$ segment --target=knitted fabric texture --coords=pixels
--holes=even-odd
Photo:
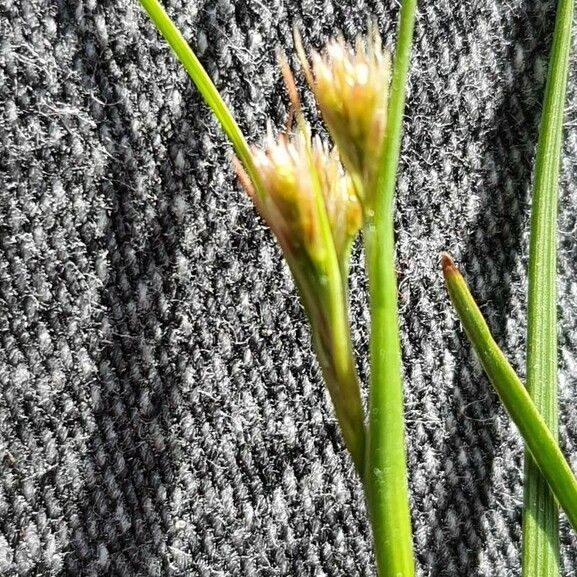
[[[362,491],[344,448],[311,350],[309,331],[292,282],[275,242],[235,180],[230,162],[231,149],[196,90],[135,0],[70,1],[2,0],[0,16],[0,576],[151,576],[369,577],[375,573]],[[524,364],[528,222],[533,161],[555,11],[553,0],[419,1],[396,205],[397,248],[411,497],[418,574],[423,577],[503,577],[519,574],[523,445],[483,374],[447,300],[438,264],[440,250],[450,250],[462,266],[498,340],[522,377]],[[261,140],[268,116],[280,127],[288,110],[275,55],[279,47],[292,55],[292,28],[298,25],[308,46],[318,48],[339,30],[349,39],[366,29],[367,16],[375,16],[387,44],[392,45],[398,8],[396,0],[171,0],[166,6],[232,108],[251,143]],[[559,237],[559,368],[562,446],[577,470],[577,132],[577,50],[573,50],[563,152]],[[352,317],[360,374],[366,384],[368,319],[362,252],[356,247],[351,278]],[[562,515],[563,576],[577,577],[577,539]],[[304,98],[305,109],[314,118],[313,100]]]

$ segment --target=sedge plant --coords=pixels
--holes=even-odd
[[[405,100],[405,91],[417,0],[402,0],[394,65],[373,25],[366,39],[359,39],[352,48],[340,37],[330,42],[323,51],[307,56],[297,33],[294,38],[303,71],[334,144],[313,135],[301,109],[297,89],[286,59],[281,58],[281,67],[295,116],[280,133],[270,126],[260,146],[249,146],[236,121],[194,53],[157,0],[139,0],[185,68],[233,145],[236,156],[234,163],[240,182],[276,238],[291,272],[311,328],[312,342],[345,443],[364,488],[372,529],[377,570],[380,577],[414,577],[414,565],[406,466],[401,362],[394,255],[393,206]],[[370,346],[370,371],[368,419],[364,414],[351,337],[347,294],[350,248],[355,238],[361,229],[366,253],[371,321]]]

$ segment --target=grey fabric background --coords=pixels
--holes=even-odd
[[[230,149],[187,77],[134,0],[2,0],[0,14],[0,576],[364,576],[375,575],[362,493],[343,447],[309,345],[308,331],[291,281],[274,242],[235,181],[229,165]],[[553,22],[554,2],[531,0],[420,1],[398,191],[398,264],[406,386],[408,452],[416,551],[420,576],[510,576],[519,575],[522,445],[480,370],[447,301],[437,264],[439,251],[449,248],[463,266],[496,335],[520,372],[524,373],[527,232],[531,170]],[[173,0],[166,4],[233,109],[252,143],[259,141],[268,116],[280,125],[287,109],[274,54],[279,47],[291,50],[291,27],[298,23],[308,44],[318,47],[340,28],[351,39],[374,14],[387,41],[392,42],[397,12],[396,1],[358,0]],[[567,110],[560,215],[560,387],[563,446],[577,469],[577,236],[577,54],[574,50]],[[362,256],[357,249],[351,280],[351,297],[360,370],[366,378],[367,318]],[[563,575],[577,577],[577,539],[563,519]]]

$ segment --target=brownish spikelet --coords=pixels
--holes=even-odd
[[[255,201],[257,196],[254,187],[250,178],[244,168],[240,160],[235,156],[234,156],[232,160],[233,168],[238,178],[241,185],[245,190],[251,199]]]
[[[278,57],[279,64],[283,78],[287,91],[292,108],[297,115],[301,114],[301,106],[300,99],[294,78],[287,59],[285,53],[280,53]]]

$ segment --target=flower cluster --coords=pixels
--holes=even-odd
[[[323,227],[325,220],[329,227],[334,247],[339,258],[344,258],[351,241],[360,229],[362,218],[362,210],[351,180],[343,168],[336,150],[332,150],[318,137],[311,137],[310,127],[304,125],[291,135],[282,133],[276,138],[270,128],[262,148],[253,149],[253,159],[264,195],[259,198],[245,176],[241,178],[263,217],[275,233],[283,249],[300,258],[304,252],[313,262],[319,262],[327,257]]]
[[[309,64],[298,36],[296,42],[299,57],[308,83],[315,95],[319,108],[347,168],[355,179],[359,192],[363,196],[374,187],[386,130],[391,68],[390,54],[382,48],[381,38],[373,29],[367,41],[358,39],[354,49],[346,45],[342,37],[332,40],[323,53],[313,52]]]
[[[328,223],[337,257],[341,262],[347,259],[351,243],[361,226],[367,199],[374,189],[386,130],[388,91],[390,80],[390,55],[383,49],[378,33],[372,30],[368,41],[358,40],[354,49],[346,45],[342,37],[332,40],[322,54],[313,51],[309,65],[299,37],[295,34],[295,44],[306,77],[336,146],[332,149],[317,136],[312,138],[310,128],[302,117],[296,87],[286,60],[282,60],[281,65],[293,107],[300,116],[295,132],[285,131],[275,137],[270,125],[262,147],[253,149],[253,162],[260,179],[259,187],[261,194],[255,194],[256,184],[251,182],[237,162],[237,168],[243,184],[251,195],[260,213],[274,232],[284,250],[296,254],[303,251],[314,261],[323,260],[329,247],[325,246],[323,231],[324,222]]]
[[[347,47],[341,37],[331,42],[323,55],[314,52],[310,66],[300,43],[296,38],[297,49],[307,79],[335,144],[333,148],[313,134],[302,113],[297,89],[287,61],[281,59],[281,67],[296,119],[296,127],[275,135],[270,125],[262,145],[251,150],[251,180],[238,161],[236,166],[240,179],[260,213],[278,239],[294,277],[311,324],[314,345],[346,444],[361,475],[365,449],[365,429],[360,391],[350,336],[347,301],[347,274],[351,245],[360,229],[374,189],[385,136],[390,68],[389,56],[382,50],[379,36],[373,32],[368,43],[358,41],[355,49]]]

